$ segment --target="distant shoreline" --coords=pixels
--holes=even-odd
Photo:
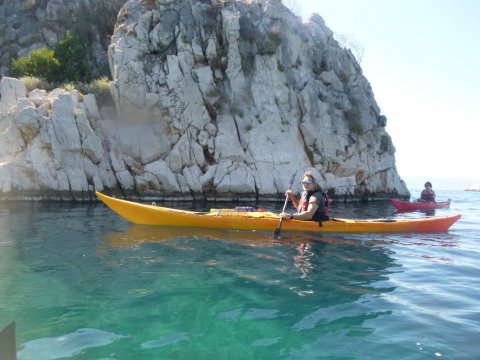
[[[410,191],[415,190],[423,189],[423,186],[426,181],[430,181],[433,185],[433,188],[435,191],[440,190],[450,190],[473,191],[480,191],[480,177],[474,177],[470,176],[466,177],[451,177],[447,178],[431,176],[401,176]]]

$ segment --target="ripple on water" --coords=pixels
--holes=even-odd
[[[172,344],[175,344],[179,342],[189,340],[190,338],[187,333],[181,332],[177,332],[179,333],[174,333],[165,335],[161,337],[158,339],[145,342],[141,344],[141,348],[146,349],[150,349],[157,348]]]
[[[74,356],[87,349],[97,347],[105,346],[110,344],[119,339],[127,337],[120,335],[97,329],[89,328],[82,328],[74,332],[51,338],[43,338],[37,339],[21,344],[18,354],[18,358],[22,360],[49,360],[70,357]]]

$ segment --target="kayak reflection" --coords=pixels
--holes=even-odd
[[[104,237],[107,241],[109,246],[117,248],[128,248],[138,246],[144,243],[161,242],[179,238],[191,238],[195,239],[199,238],[217,240],[224,240],[240,242],[244,243],[253,241],[261,243],[273,242],[271,233],[267,232],[241,231],[188,227],[162,226],[132,225],[126,231],[120,232],[116,232],[104,234]]]
[[[214,229],[191,227],[163,226],[135,225],[131,225],[126,231],[118,232],[114,232],[103,234],[104,239],[106,240],[107,246],[115,248],[130,248],[138,246],[145,243],[161,242],[181,238],[219,240],[230,241],[253,246],[257,245],[261,246],[286,243],[307,243],[320,241],[325,243],[352,244],[359,245],[359,241],[346,239],[341,236],[318,234],[295,232],[297,233],[285,233],[280,240],[275,240],[270,231],[248,231],[236,230]]]
[[[430,217],[434,217],[435,215],[435,209],[418,209],[416,210],[397,210],[392,214],[396,215],[400,215],[404,217],[404,218],[408,218],[408,214],[413,214],[413,215],[417,214],[424,215]],[[414,218],[416,217],[412,217],[410,218]]]

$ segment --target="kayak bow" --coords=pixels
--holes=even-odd
[[[127,220],[135,224],[173,226],[182,226],[223,229],[250,230],[263,230],[272,231],[276,229],[280,218],[279,214],[268,212],[248,212],[218,211],[205,213],[174,209],[153,205],[149,205],[118,199],[96,192],[97,196],[113,211]],[[315,221],[290,220],[284,222],[283,227],[285,231],[303,231],[333,233],[386,233],[409,232],[445,232],[462,216],[458,214],[450,216],[430,218],[408,219],[376,219],[368,220],[336,219],[322,222],[321,226]]]

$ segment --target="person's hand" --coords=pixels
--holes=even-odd
[[[290,189],[286,191],[285,194],[287,196],[291,199],[295,197],[294,196],[292,190],[290,190]]]
[[[281,218],[289,220],[291,219],[291,215],[287,213],[281,213],[280,216]]]

